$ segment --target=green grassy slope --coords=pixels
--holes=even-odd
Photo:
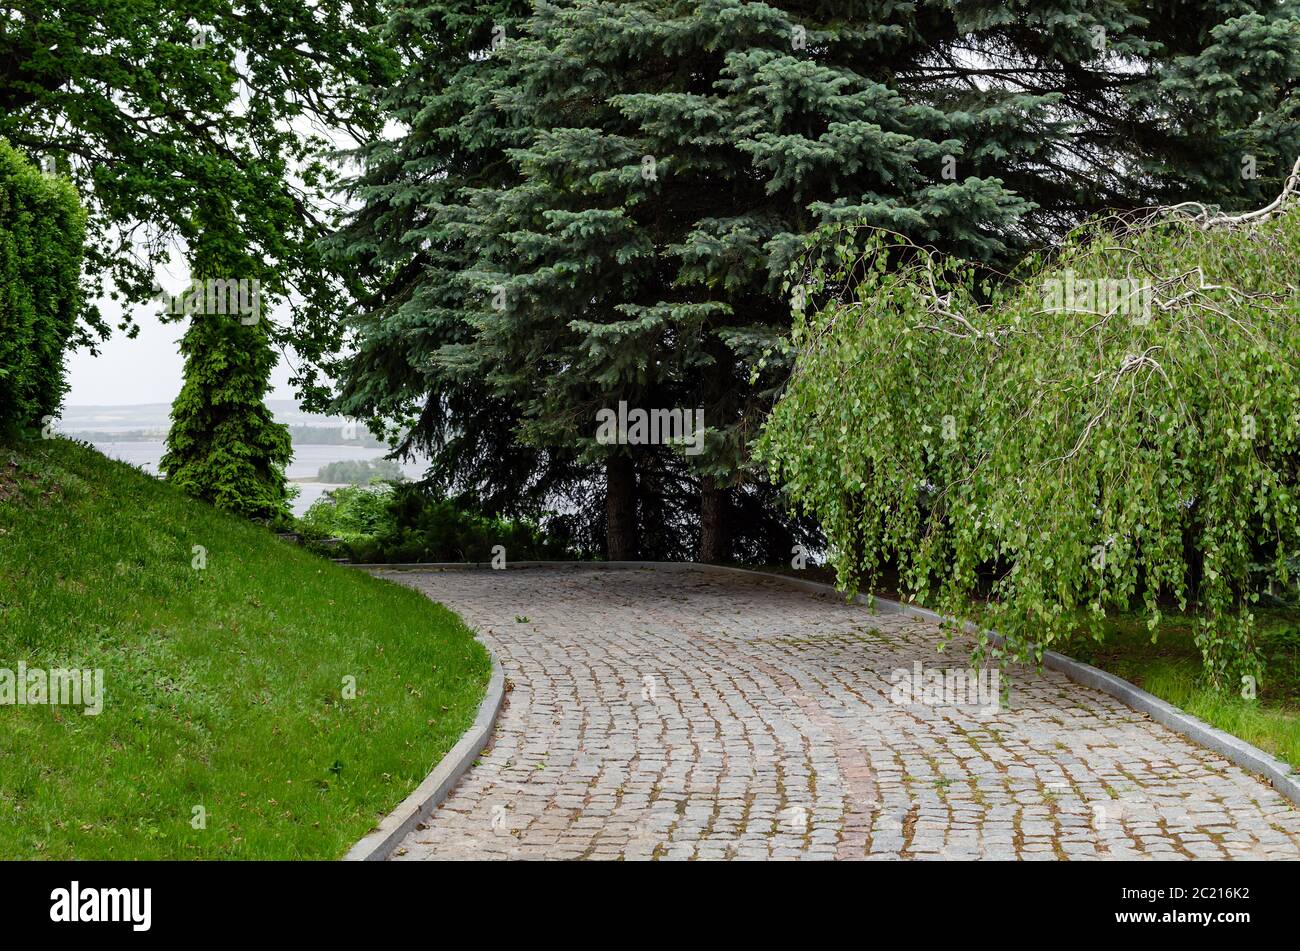
[[[51,440],[0,449],[0,668],[103,668],[105,701],[100,716],[75,707],[0,705],[0,858],[338,858],[408,793],[472,723],[491,668],[485,652],[455,615],[417,593],[323,561],[255,526],[183,497],[169,486],[71,441]],[[206,569],[192,568],[196,544],[206,549]],[[195,806],[206,810],[206,828],[194,828]],[[356,698],[344,699],[347,677],[355,677]]]

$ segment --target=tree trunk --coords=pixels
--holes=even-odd
[[[728,560],[729,550],[728,545],[726,511],[727,505],[727,489],[718,487],[713,477],[704,477],[701,482],[701,522],[698,560],[705,563],[718,563]]]
[[[636,521],[636,476],[634,464],[630,458],[621,455],[611,457],[606,465],[607,498],[606,503],[607,525],[607,556],[609,560],[632,560],[636,558],[638,537]]]

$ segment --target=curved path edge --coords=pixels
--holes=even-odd
[[[1175,732],[1223,756],[1236,765],[1267,779],[1275,790],[1300,807],[1300,779],[1289,764],[1231,734],[1219,729],[1117,676],[1054,651],[1044,651],[1043,666],[1061,673],[1071,680],[1110,695]],[[855,601],[877,607],[885,613],[898,613],[951,626],[953,620],[928,609],[878,596],[859,594]],[[716,569],[784,579],[803,588],[821,593],[837,591],[832,585],[766,572],[724,566],[708,565]],[[978,627],[971,622],[964,622],[963,629],[968,633],[977,633]],[[988,631],[990,638],[1000,644],[1003,639],[995,631]]]
[[[487,745],[504,702],[505,680],[503,668],[495,654],[484,644],[491,661],[491,672],[485,694],[473,724],[421,783],[371,832],[356,843],[344,857],[342,861],[384,861],[402,840],[433,813]]]
[[[1054,651],[1045,651],[1042,665],[1064,675],[1071,680],[1110,695],[1175,732],[1223,756],[1236,765],[1266,779],[1281,794],[1300,807],[1300,777],[1290,765],[1240,738],[1219,729],[1117,676]],[[809,591],[843,595],[832,585],[772,572],[695,562],[615,561],[595,562],[548,561],[522,561],[511,564],[511,568],[549,567],[618,568],[688,566],[778,579]],[[887,613],[897,613],[951,626],[953,620],[923,607],[869,594],[858,594],[854,600]],[[488,563],[410,563],[394,564],[353,565],[364,569],[492,569]],[[971,621],[962,625],[969,634],[979,630]],[[990,638],[999,644],[1003,639],[995,631],[989,631]]]

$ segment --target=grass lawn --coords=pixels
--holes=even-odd
[[[185,498],[167,485],[72,441],[50,440],[0,448],[0,667],[103,669],[104,709],[93,717],[78,707],[0,705],[0,858],[111,858],[336,859],[413,789],[473,721],[491,669],[486,653],[456,616],[418,593],[333,564],[283,542],[269,531]],[[195,545],[206,549],[206,568],[193,568]],[[345,699],[346,678],[355,678],[355,699]]]

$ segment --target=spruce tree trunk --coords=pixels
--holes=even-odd
[[[729,553],[728,546],[726,511],[727,507],[727,490],[717,486],[715,479],[711,476],[702,478],[701,486],[700,534],[698,560],[705,563],[716,563],[726,561]]]
[[[612,560],[632,560],[636,558],[638,537],[636,521],[636,479],[635,466],[630,458],[621,455],[611,457],[606,464],[607,498],[606,502],[607,518],[607,559]]]

